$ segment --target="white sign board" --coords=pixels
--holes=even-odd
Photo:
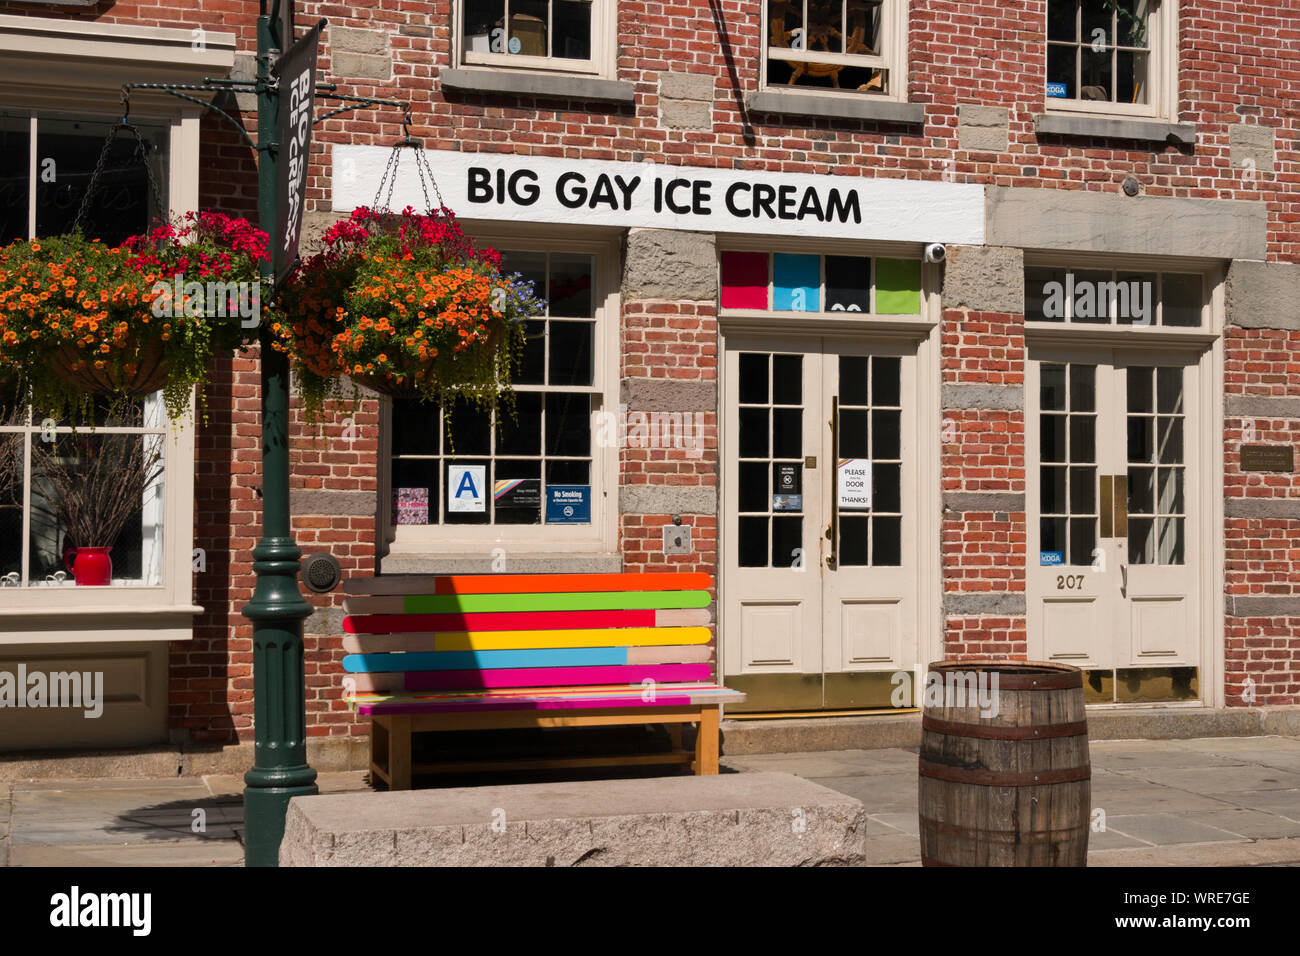
[[[448,492],[448,513],[485,513],[486,491],[486,465],[466,466],[450,465],[448,471],[447,491]]]
[[[429,149],[425,154],[445,203],[462,219],[658,228],[714,232],[977,245],[984,244],[984,187],[979,185],[850,175],[791,174],[644,163],[588,161]],[[392,152],[387,146],[333,145],[332,203],[340,211],[370,205]],[[425,200],[411,150],[402,150],[391,203],[392,208],[424,208]]]
[[[838,476],[837,483],[838,505],[839,509],[856,510],[871,509],[871,490],[872,484],[871,461],[863,459],[847,459],[839,461],[837,471]]]

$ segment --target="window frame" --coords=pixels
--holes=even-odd
[[[1173,341],[1184,340],[1190,342],[1212,339],[1222,333],[1223,325],[1223,277],[1221,264],[1197,259],[1174,260],[1165,258],[1130,255],[1077,253],[1073,254],[1043,253],[1026,253],[1020,282],[1025,283],[1025,274],[1031,269],[1054,269],[1068,272],[1157,273],[1161,278],[1153,293],[1156,299],[1157,312],[1149,326],[1117,322],[1112,302],[1107,322],[1092,322],[1063,318],[1059,320],[1030,319],[1025,312],[1026,333],[1041,333],[1081,337],[1119,336],[1123,338],[1144,337]],[[1201,323],[1197,326],[1163,325],[1163,274],[1199,275],[1201,279]]]
[[[883,94],[871,94],[853,90],[769,83],[767,77],[772,48],[770,42],[769,0],[763,0],[759,28],[759,91],[839,97],[857,102],[908,102],[908,45],[910,6],[908,0],[882,0],[881,54],[877,56],[825,53],[816,55],[808,51],[790,50],[775,59],[822,63],[826,62],[885,70],[889,74],[891,91]]]
[[[621,315],[620,286],[620,244],[617,238],[591,238],[577,230],[520,223],[503,232],[503,223],[460,222],[475,243],[509,251],[586,254],[594,256],[593,297],[594,331],[593,354],[593,383],[589,386],[526,386],[527,391],[540,394],[551,392],[591,394],[591,520],[589,524],[458,524],[396,525],[392,515],[393,403],[382,402],[379,472],[379,525],[382,529],[380,557],[407,558],[484,558],[496,547],[504,547],[508,555],[537,555],[610,554],[617,543],[620,446],[604,447],[597,440],[601,412],[619,413]],[[446,494],[440,483],[439,494]]]
[[[43,584],[0,588],[0,645],[31,642],[33,634],[10,628],[5,618],[39,618],[112,614],[151,615],[169,613],[193,614],[204,610],[193,603],[193,527],[195,456],[194,397],[187,417],[164,427],[162,582],[156,585],[67,586],[52,588]],[[137,112],[140,117],[161,122],[167,127],[167,194],[171,212],[198,208],[199,110],[185,107],[169,110],[144,105]],[[29,116],[29,179],[27,229],[29,237],[34,228],[39,166],[36,135],[38,117],[115,122],[112,112],[103,112],[100,99],[89,94],[85,100],[48,99],[8,109],[11,114]],[[173,640],[190,638],[189,630],[164,629],[157,632],[140,631],[140,640]],[[24,509],[30,510],[31,484],[24,482]],[[24,471],[30,473],[30,453],[25,451]],[[53,639],[44,633],[37,639],[48,642]],[[58,594],[58,604],[52,607],[52,595]],[[105,630],[107,640],[114,631]]]
[[[617,0],[592,0],[591,57],[589,61],[498,53],[470,51],[464,34],[465,0],[457,0],[453,5],[452,34],[453,63],[456,67],[469,69],[534,73],[614,79],[616,72],[617,26]]]
[[[116,584],[104,586],[74,585],[70,573],[66,584],[51,585],[41,582],[0,588],[4,601],[0,612],[32,612],[47,608],[53,595],[59,595],[59,613],[90,609],[143,610],[189,606],[193,588],[192,572],[194,428],[189,424],[171,426],[164,420],[157,424],[135,427],[95,428],[94,433],[140,434],[157,437],[163,444],[164,468],[160,483],[163,498],[161,515],[162,543],[160,556],[161,580],[156,584]],[[24,572],[29,564],[29,527],[33,493],[31,478],[31,442],[38,439],[42,424],[33,418],[29,406],[26,425],[0,428],[4,433],[24,433],[30,437],[24,442],[24,481],[22,499],[24,518]],[[55,427],[56,435],[68,435],[74,430],[64,422]],[[89,435],[91,430],[79,428],[78,432]]]
[[[1131,118],[1176,120],[1178,112],[1178,40],[1179,0],[1151,0],[1153,6],[1148,23],[1151,40],[1149,44],[1151,95],[1147,104],[1131,104],[1090,101],[1047,96],[1048,19],[1050,15],[1045,6],[1043,25],[1043,62],[1042,77],[1044,108],[1047,112],[1059,114],[1082,114],[1115,118]]]

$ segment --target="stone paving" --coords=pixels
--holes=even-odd
[[[1105,831],[1091,834],[1089,865],[1300,865],[1300,737],[1248,737],[1185,740],[1093,742],[1093,806],[1105,812]],[[243,860],[242,777],[231,775],[158,779],[38,780],[0,784],[0,866],[157,865],[240,866]],[[874,865],[919,865],[916,753],[905,748],[723,757],[723,772],[771,770],[796,774],[861,800],[868,811],[868,863]],[[364,772],[320,774],[321,793],[368,790]],[[509,782],[529,782],[522,773]],[[503,781],[483,775],[481,783]]]

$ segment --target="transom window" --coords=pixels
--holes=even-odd
[[[1176,84],[1166,80],[1165,71],[1172,68],[1176,55],[1176,0],[1048,0],[1045,100],[1049,108],[1075,108],[1106,112],[1168,115],[1172,108],[1164,99]]]
[[[769,87],[808,88],[895,97],[902,94],[906,8],[904,0],[764,0],[765,61],[764,76]]]
[[[394,403],[392,477],[393,525],[591,525],[594,458],[592,415],[599,403],[595,391],[595,256],[579,253],[502,251],[502,272],[521,274],[549,304],[545,317],[526,322],[526,344],[522,362],[513,384],[513,408],[503,404],[495,413],[463,404],[448,409],[416,402]],[[462,494],[467,470],[477,495]]]
[[[463,0],[458,4],[463,63],[521,68],[537,68],[592,73],[602,72],[608,43],[605,31],[613,21],[613,0]]]
[[[1205,326],[1207,318],[1209,284],[1201,274],[1126,270],[1075,269],[1066,267],[1027,267],[1025,271],[1025,321],[1197,329]]]
[[[752,310],[786,312],[846,312],[880,314],[918,315],[921,310],[921,263],[916,260],[899,260],[858,256],[726,251],[720,254],[721,308],[729,310]]]

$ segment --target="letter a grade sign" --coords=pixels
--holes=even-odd
[[[486,466],[461,466],[453,465],[448,468],[448,513],[483,513],[486,509]]]

